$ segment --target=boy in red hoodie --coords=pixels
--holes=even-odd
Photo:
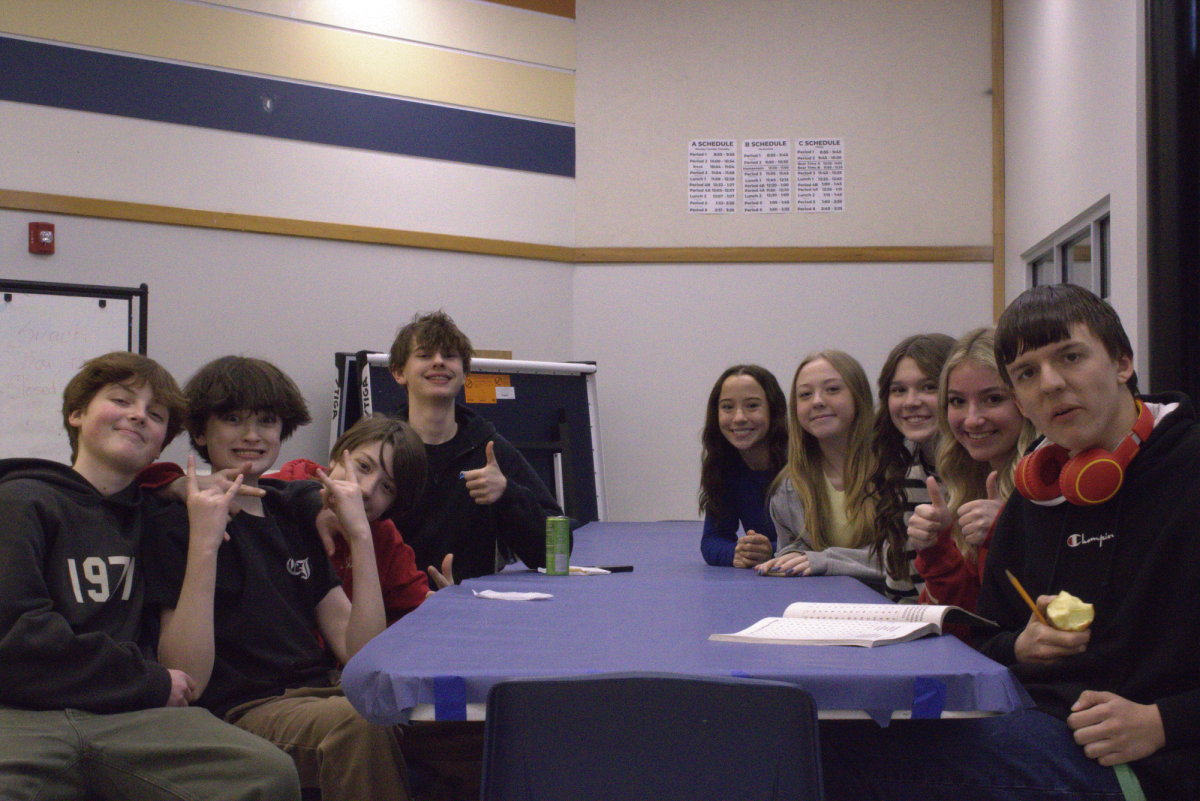
[[[361,419],[339,437],[331,449],[329,476],[336,480],[343,477],[343,455],[348,452],[356,469],[372,534],[388,626],[424,601],[429,589],[425,574],[417,569],[413,550],[405,542],[392,520],[385,516],[392,509],[401,515],[411,508],[423,490],[426,478],[426,457],[423,443],[406,422],[380,415]],[[349,545],[336,524],[336,518],[330,510],[324,510],[318,518],[318,527],[330,558],[348,596],[353,600],[353,575]],[[311,460],[298,459],[285,463],[278,472],[263,477],[287,480],[315,479],[322,467]]]

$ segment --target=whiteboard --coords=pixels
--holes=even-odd
[[[0,458],[35,457],[70,463],[70,446],[62,421],[62,395],[65,385],[87,359],[116,350],[133,350],[134,306],[145,307],[145,286],[141,290],[0,281]],[[140,349],[144,351],[144,335],[139,338]]]

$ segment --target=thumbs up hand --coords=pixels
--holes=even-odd
[[[484,467],[463,472],[460,474],[471,497],[478,505],[489,505],[495,503],[503,494],[507,486],[507,480],[497,463],[494,453],[494,442],[489,441],[486,446],[486,462]]]
[[[936,479],[932,477],[926,477],[926,485],[932,503],[918,505],[909,521],[907,532],[909,546],[918,551],[923,550],[935,544],[941,534],[950,528],[953,521]]]
[[[973,545],[982,545],[986,540],[994,522],[1004,505],[1004,500],[1000,498],[998,488],[998,473],[994,471],[987,476],[987,498],[965,503],[960,506],[958,512],[958,522],[965,541]]]

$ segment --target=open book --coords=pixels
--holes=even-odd
[[[853,645],[866,647],[907,641],[931,634],[941,634],[945,623],[976,623],[995,626],[993,622],[954,606],[796,602],[788,606],[783,617],[765,618],[737,633],[710,635],[709,640],[739,642],[821,645]]]

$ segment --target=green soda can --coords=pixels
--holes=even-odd
[[[553,516],[546,519],[546,575],[553,575],[560,576],[569,574],[570,538],[570,521],[568,517],[562,516]]]

